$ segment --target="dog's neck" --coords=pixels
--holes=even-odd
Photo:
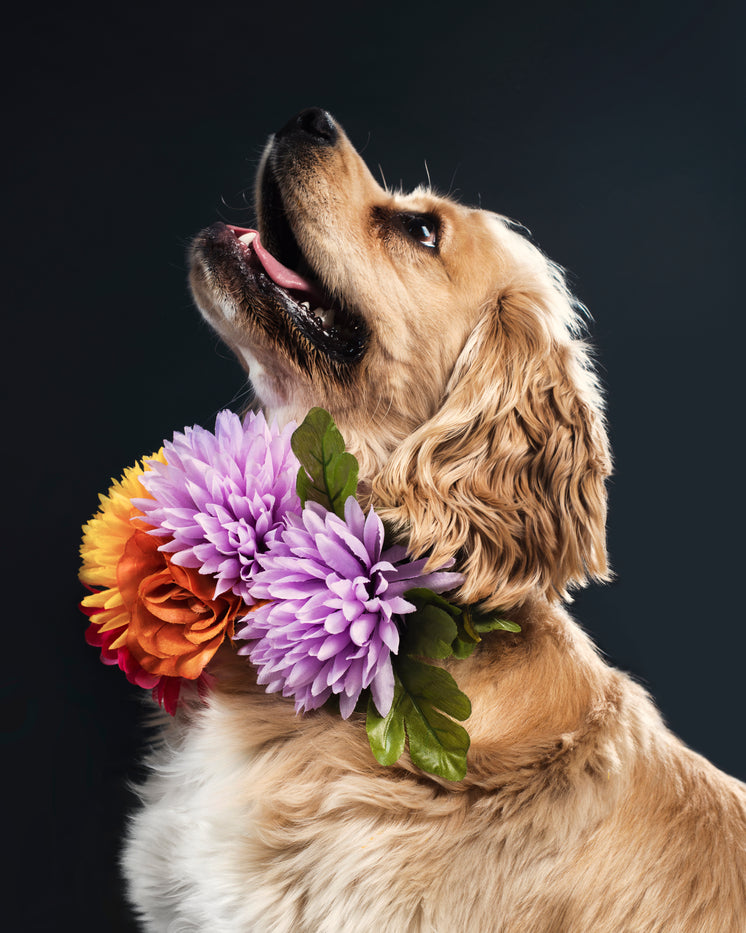
[[[443,662],[472,703],[472,714],[465,724],[471,738],[468,771],[460,789],[490,790],[514,788],[517,798],[527,794],[553,793],[579,783],[588,789],[566,805],[584,807],[601,817],[628,785],[636,759],[664,732],[657,713],[641,689],[604,663],[588,637],[563,608],[537,595],[509,613],[508,617],[522,626],[519,634],[497,631],[487,635],[470,658]],[[276,741],[314,741],[321,750],[332,735],[342,735],[348,756],[362,769],[374,767],[364,726],[355,716],[346,721],[325,708],[298,718],[290,700],[266,693],[247,664],[229,645],[219,651],[213,664],[215,701],[235,718],[236,726],[251,748],[267,747]],[[396,767],[421,775],[405,756]]]
[[[495,632],[488,635],[470,660],[449,662],[449,670],[472,702],[472,714],[467,725],[471,740],[469,781],[499,783],[505,775],[525,768],[540,769],[556,764],[558,770],[573,768],[615,771],[615,767],[608,757],[617,758],[609,741],[608,724],[617,717],[624,693],[620,674],[602,661],[594,645],[563,607],[536,596],[507,615],[523,627],[519,634]],[[604,747],[595,748],[593,733],[604,737]],[[574,748],[582,749],[583,761],[573,759]]]

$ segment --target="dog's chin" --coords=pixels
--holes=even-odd
[[[326,370],[337,372],[360,362],[367,348],[368,330],[361,313],[347,307],[343,296],[331,296],[313,272],[297,245],[286,222],[266,237],[273,243],[273,253],[267,250],[258,231],[216,223],[199,233],[192,244],[190,280],[197,303],[207,318],[231,344],[242,343],[250,350],[273,349],[312,377]]]

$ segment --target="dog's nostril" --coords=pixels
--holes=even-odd
[[[335,122],[328,112],[320,108],[308,108],[297,114],[275,134],[277,138],[295,135],[301,135],[305,137],[311,137],[318,145],[334,145],[338,137],[338,133]]]
[[[326,111],[319,108],[311,108],[301,112],[296,119],[300,128],[311,135],[316,136],[328,142],[332,142],[336,137],[337,133],[335,124],[331,117]]]

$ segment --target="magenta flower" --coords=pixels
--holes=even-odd
[[[282,527],[285,514],[301,511],[295,485],[299,464],[290,447],[290,438],[295,427],[292,423],[282,430],[267,425],[263,414],[248,413],[242,425],[238,415],[226,410],[218,413],[214,434],[198,426],[186,429],[164,444],[165,464],[149,460],[149,470],[141,478],[142,484],[153,498],[132,500],[154,528],[151,534],[170,538],[159,550],[170,553],[174,564],[199,570],[216,578],[215,596],[230,590],[252,606],[250,592],[257,556],[269,547]]]
[[[369,687],[378,712],[385,717],[392,704],[395,680],[390,656],[400,648],[397,618],[416,609],[402,594],[416,586],[443,593],[464,581],[461,574],[440,571],[424,573],[426,559],[408,561],[405,547],[396,546],[383,550],[384,530],[380,517],[371,509],[367,518],[353,496],[346,500],[344,521],[318,504],[309,501],[301,515],[288,514],[285,528],[256,559],[262,568],[256,574],[251,596],[270,601],[249,613],[234,637],[250,643],[238,649],[258,667],[258,683],[266,685],[266,691],[295,697],[296,711],[319,708],[333,695],[338,695],[342,718],[349,718],[363,690]]]

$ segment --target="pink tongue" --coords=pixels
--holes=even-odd
[[[320,303],[321,295],[317,288],[309,281],[297,273],[283,265],[265,249],[261,243],[258,232],[254,230],[228,225],[230,230],[239,238],[248,233],[254,233],[255,237],[248,248],[253,250],[264,270],[274,283],[283,288],[308,293],[312,298]]]

